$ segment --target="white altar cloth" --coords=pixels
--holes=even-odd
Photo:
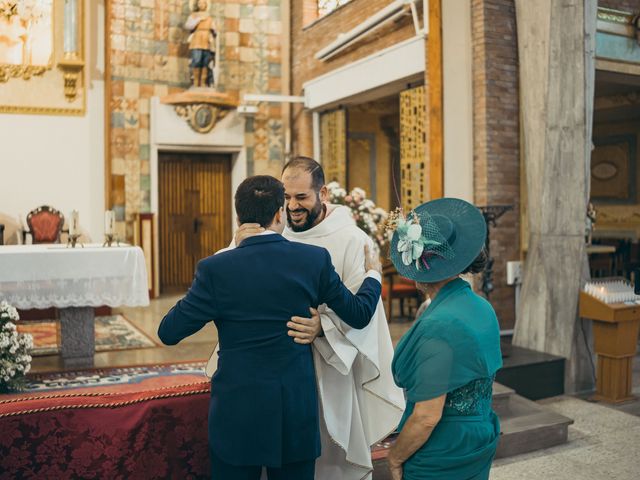
[[[40,244],[32,245],[0,246],[0,300],[5,300],[15,307],[23,309],[56,307],[61,308],[75,307],[122,306],[148,306],[149,302],[147,275],[143,252],[139,247],[124,246],[105,248],[98,244],[89,244],[84,247],[68,248],[61,244]]]

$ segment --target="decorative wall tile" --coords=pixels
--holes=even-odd
[[[112,127],[117,128],[124,128],[125,121],[124,120],[124,114],[121,112],[112,112],[111,117],[111,123]]]
[[[111,126],[112,203],[116,209],[118,230],[129,234],[132,230],[131,220],[136,212],[150,210],[150,179],[149,175],[150,137],[149,99],[153,96],[163,96],[189,87],[188,53],[187,34],[182,27],[190,11],[189,0],[111,0],[111,69],[112,73]],[[281,76],[281,23],[280,0],[227,0],[223,2],[211,2],[210,11],[220,34],[218,91],[239,95],[246,93],[280,93],[282,85]],[[245,142],[248,174],[268,172],[278,174],[283,160],[284,138],[280,106],[262,104],[257,117],[246,119]]]
[[[227,17],[236,18],[240,16],[240,12],[241,10],[240,5],[239,5],[235,3],[227,3],[224,8],[224,13],[225,17]]]
[[[125,163],[124,158],[117,157],[113,157],[111,166],[112,168],[112,175],[117,176],[121,176],[125,174]],[[122,201],[124,202],[124,196]]]

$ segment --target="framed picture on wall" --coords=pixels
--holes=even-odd
[[[53,20],[54,12],[53,0],[28,1],[6,0],[0,0],[0,66],[0,74],[3,78],[19,76],[32,76],[41,74],[52,68],[54,40]]]
[[[83,40],[84,0],[0,0],[0,113],[26,113],[83,115],[85,110]]]
[[[594,138],[595,147],[591,155],[591,197],[595,202],[611,204],[637,204],[638,179],[637,174],[638,152],[637,147],[638,137],[634,134],[620,135]]]

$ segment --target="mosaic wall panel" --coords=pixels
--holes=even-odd
[[[426,157],[426,145],[427,131],[426,118],[425,87],[422,86],[403,91],[400,95],[400,134],[401,200],[403,209],[407,212],[411,209],[426,201],[427,186]]]
[[[321,152],[321,160],[327,182],[336,181],[342,186],[346,188],[347,184],[347,146],[346,123],[346,110],[334,110],[334,111],[323,113],[320,118]]]
[[[133,221],[136,213],[150,211],[150,193],[149,160],[150,156],[149,131],[150,98],[180,91],[190,87],[187,33],[182,27],[190,12],[190,0],[110,0],[111,79],[112,83],[111,110],[111,144],[112,202],[119,222],[127,222],[127,237],[131,237]],[[249,3],[245,0],[210,2],[209,12],[214,18],[219,36],[217,90],[240,96],[245,93],[281,93],[281,34],[282,30],[280,0],[259,0]],[[248,174],[267,173],[279,175],[284,159],[284,135],[281,109],[266,104],[259,107],[258,115],[246,122],[246,135]],[[124,230],[124,223],[118,227]]]

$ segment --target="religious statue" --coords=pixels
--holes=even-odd
[[[190,32],[189,38],[190,64],[192,80],[192,85],[196,87],[210,87],[214,84],[213,69],[215,63],[216,45],[215,41],[217,34],[213,18],[208,14],[209,4],[208,0],[196,0],[192,5],[192,11],[185,23],[184,28]]]

